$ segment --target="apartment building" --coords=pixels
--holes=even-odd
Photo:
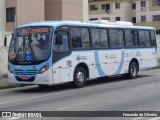
[[[104,20],[119,21],[128,21],[132,22],[136,25],[145,26],[152,26],[156,28],[157,32],[157,34],[160,34],[160,0],[89,0],[89,20],[101,20],[106,19]]]
[[[131,5],[130,7],[131,0],[115,0],[117,1],[113,0],[89,0],[89,19],[92,20],[98,20],[96,19],[102,20],[100,19],[107,20],[126,21],[130,21],[131,17]]]
[[[4,31],[5,29],[5,0],[0,0],[0,31]]]
[[[49,20],[70,20],[83,21],[87,21],[88,19],[88,0],[0,0],[0,30],[5,31],[13,31],[14,28],[23,24],[40,21]]]
[[[87,21],[88,19],[88,0],[45,0],[45,20],[65,20],[82,21]]]
[[[135,15],[136,16],[132,16],[136,19],[135,24],[137,25],[148,26],[152,26],[156,28],[157,32],[157,34],[160,34],[160,0],[133,0],[132,3],[136,5],[136,9],[133,10]]]
[[[6,21],[5,23],[6,31],[13,31],[14,28],[23,24],[37,21],[44,21],[44,0],[5,0],[6,16]]]

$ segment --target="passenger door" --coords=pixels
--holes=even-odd
[[[115,75],[119,74],[124,73],[125,68],[124,59],[125,50],[124,49],[124,37],[123,33],[124,34],[122,29],[109,29],[110,43],[110,47],[113,49],[108,56],[109,59],[112,60],[113,64],[113,75]]]
[[[70,55],[69,41],[68,32],[64,30],[58,30],[57,32],[56,30],[54,45],[53,59],[53,63],[54,65],[53,69],[56,69],[57,70],[57,74],[53,73],[54,81],[58,81],[55,83],[61,82],[65,82],[69,81],[69,73],[71,62],[71,61],[64,57],[67,56],[69,53]],[[59,81],[56,80],[59,78]],[[62,59],[64,60],[61,60]]]

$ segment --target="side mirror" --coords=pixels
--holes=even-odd
[[[61,35],[57,35],[55,41],[55,45],[62,45],[63,43],[63,37]]]

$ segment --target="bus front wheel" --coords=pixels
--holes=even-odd
[[[77,67],[74,73],[74,79],[73,83],[75,87],[79,88],[84,86],[86,83],[86,75],[87,77],[85,69],[82,67]]]

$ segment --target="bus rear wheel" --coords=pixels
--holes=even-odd
[[[132,61],[129,66],[129,73],[128,74],[129,78],[134,79],[138,76],[138,66],[136,62]]]
[[[86,72],[84,68],[82,67],[77,67],[74,73],[74,79],[73,83],[75,87],[79,88],[83,87],[86,83]]]
[[[129,66],[129,68],[128,73],[121,75],[125,78],[135,79],[138,75],[138,66],[136,62],[132,61]]]

